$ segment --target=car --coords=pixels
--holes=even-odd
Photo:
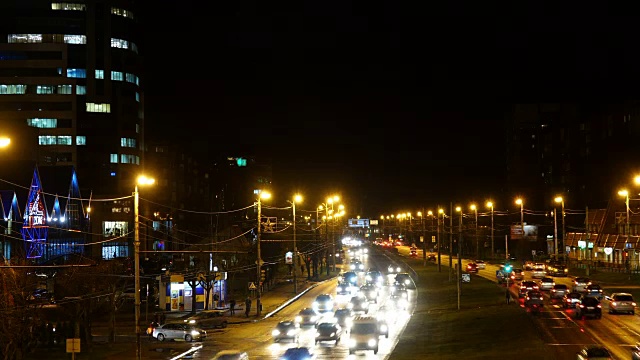
[[[351,295],[351,286],[353,285],[346,282],[339,282],[336,288],[336,294],[339,295]]]
[[[540,278],[544,278],[546,275],[546,271],[545,264],[543,263],[535,263],[532,270],[532,278],[536,279]]]
[[[609,360],[613,358],[609,350],[605,347],[598,345],[585,346],[581,351],[576,354],[578,360]]]
[[[568,269],[566,266],[562,265],[553,265],[547,268],[547,274],[551,276],[558,277],[564,277],[568,276]]]
[[[403,272],[401,272],[396,274],[395,279],[394,279],[396,283],[398,283],[402,284],[407,287],[413,287],[413,281],[409,273]]]
[[[358,276],[356,272],[352,271],[348,271],[344,273],[343,278],[346,283],[351,284],[357,284],[358,280]]]
[[[401,267],[390,264],[387,269],[387,270],[389,274],[398,273],[402,271]]]
[[[573,291],[565,294],[562,301],[564,309],[565,308],[575,308],[580,301],[582,294],[578,292],[573,292]]]
[[[437,258],[435,254],[431,254],[427,255],[427,260],[429,261],[436,262],[437,260]]]
[[[475,262],[476,264],[478,269],[482,269],[482,270],[486,269],[486,263],[482,260],[476,260]]]
[[[555,285],[555,281],[550,277],[544,277],[538,281],[538,285],[540,290],[543,291],[550,291]]]
[[[365,296],[353,296],[346,307],[355,313],[360,312],[362,312],[366,314],[369,312],[369,303]]]
[[[525,280],[520,283],[519,288],[519,297],[523,297],[530,291],[535,290],[539,290],[539,286],[538,285],[535,281],[529,280]]]
[[[524,303],[525,307],[529,307],[535,305],[539,306],[540,308],[544,306],[544,299],[543,295],[540,291],[536,289],[537,290],[531,290],[527,292],[524,296]]]
[[[466,267],[466,272],[469,273],[478,273],[478,268],[476,263],[472,262],[470,263],[468,263]]]
[[[585,296],[583,295],[580,300],[577,304],[575,314],[576,319],[580,319],[588,317],[593,317],[597,319],[600,319],[602,315],[601,310],[602,307],[599,300],[594,297]]]
[[[592,283],[590,279],[585,277],[578,277],[573,280],[572,290],[575,291],[580,292],[584,292],[586,287]]]
[[[207,335],[206,331],[190,324],[178,323],[167,323],[154,328],[151,336],[159,341],[180,339],[189,342],[203,340]]]
[[[335,341],[336,346],[340,342],[343,331],[342,327],[336,322],[320,322],[316,328],[315,339],[315,345],[322,341]]]
[[[294,321],[286,320],[284,321],[280,321],[272,331],[272,335],[274,342],[278,342],[281,340],[289,339],[296,343],[299,341],[300,331],[300,324]]]
[[[602,287],[600,285],[596,284],[591,284],[587,286],[586,285],[584,292],[585,296],[590,296],[598,298],[598,300],[602,300],[604,296],[603,291],[604,291]]]
[[[398,315],[393,305],[389,303],[389,305],[386,304],[379,307],[377,313],[376,311],[376,316],[379,321],[385,320],[384,321],[388,324],[395,324],[397,320],[397,315]]]
[[[396,292],[397,291],[402,291],[407,289],[407,288],[404,283],[394,282],[396,281],[394,281],[389,288],[389,292],[392,293]]]
[[[563,284],[555,284],[550,291],[549,295],[551,299],[559,299],[563,298],[565,294],[569,292],[569,289],[567,285]]]
[[[534,262],[532,261],[526,261],[524,264],[524,270],[529,271],[531,271],[532,270],[534,266]]]
[[[358,316],[354,318],[354,322],[350,333],[350,337],[348,342],[349,354],[353,354],[358,350],[373,350],[374,354],[377,354],[379,349],[379,340],[378,323],[376,317],[366,316]]]
[[[395,309],[400,310],[407,310],[408,308],[408,302],[407,298],[402,296],[398,293],[394,293],[390,295],[390,296],[387,303],[395,308]]]
[[[334,317],[339,325],[344,329],[348,331],[351,325],[353,317],[353,313],[351,309],[343,308],[339,308],[341,309],[336,309],[334,313]]]
[[[383,286],[385,282],[385,279],[381,272],[377,270],[371,270],[366,273],[365,278],[365,283],[372,283],[379,287]]]
[[[607,297],[609,301],[609,313],[611,314],[625,312],[635,315],[635,306],[637,305],[631,293],[614,293]]]
[[[524,278],[524,271],[520,268],[514,268],[511,273],[510,276],[511,281],[522,281]]]
[[[217,352],[214,356],[212,360],[249,360],[249,356],[247,352],[240,350],[224,350]]]
[[[204,310],[192,315],[190,314],[183,318],[183,322],[192,325],[196,326],[203,329],[225,328],[228,326],[229,318],[225,314],[225,310]]]
[[[372,302],[377,304],[378,300],[379,294],[378,288],[375,285],[371,284],[366,284],[360,287],[360,293],[365,296],[368,301]]]
[[[295,347],[293,348],[288,348],[285,352],[280,358],[280,360],[310,360],[315,359],[315,356],[308,347]]]
[[[312,308],[303,308],[295,318],[295,322],[302,326],[315,326],[321,318],[320,314]]]
[[[363,272],[365,268],[364,264],[357,260],[355,260],[350,263],[349,268],[352,271]]]
[[[317,296],[312,306],[313,306],[314,310],[320,313],[327,312],[331,312],[333,311],[334,301],[332,296],[328,294],[322,294]]]

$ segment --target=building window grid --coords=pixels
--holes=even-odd
[[[86,111],[88,112],[101,113],[110,113],[110,104],[106,103],[99,103],[101,104],[95,103],[86,103]]]
[[[78,44],[86,44],[86,35],[76,34],[7,34],[7,43],[55,43]]]
[[[86,86],[82,85],[76,85],[76,95],[86,95]]]
[[[110,163],[118,163],[118,154],[110,154]]]
[[[83,136],[80,135],[76,136],[76,145],[81,146],[87,145],[86,144],[86,136]]]
[[[111,80],[116,81],[123,81],[124,79],[123,72],[117,71],[111,71]]]
[[[36,94],[55,94],[55,87],[52,85],[37,85],[36,90]]]
[[[134,19],[134,17],[133,12],[128,10],[114,7],[112,7],[111,10],[111,14],[125,17],[130,19]]]
[[[111,38],[111,47],[114,48],[129,49],[136,53],[138,53],[138,49],[136,44],[132,42],[123,39]]]
[[[68,79],[69,78],[86,78],[86,69],[74,68],[68,68],[66,71]]]
[[[62,2],[58,3],[52,3],[51,5],[51,9],[54,10],[78,11],[86,11],[86,4],[78,3],[71,3]]]
[[[73,85],[57,85],[57,94],[73,94]]]
[[[104,79],[104,70],[97,70],[96,68],[95,73],[95,79]]]
[[[31,119],[27,119],[27,124],[29,127],[42,128],[57,128],[57,119],[53,118],[29,118]]]
[[[121,138],[121,147],[135,148],[136,146],[136,139],[134,138]]]
[[[25,94],[27,89],[27,85],[21,84],[0,84],[0,94],[5,95]]]

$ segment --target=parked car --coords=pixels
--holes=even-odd
[[[192,315],[188,315],[183,318],[183,322],[204,329],[223,328],[227,328],[229,318],[225,316],[225,310],[204,310]]]
[[[188,342],[202,340],[207,336],[206,331],[189,324],[179,323],[168,323],[154,328],[153,331],[152,336],[159,341],[181,339]]]
[[[601,306],[600,302],[597,298],[585,296],[583,295],[580,300],[577,304],[576,308],[575,317],[578,319],[589,317],[593,317],[597,319],[600,319],[602,315],[601,312]]]
[[[609,300],[609,313],[613,314],[614,313],[627,312],[633,315],[635,314],[635,310],[636,304],[632,295],[628,293],[614,293],[606,299]]]

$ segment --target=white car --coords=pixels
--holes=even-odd
[[[477,269],[486,269],[486,265],[484,261],[482,260],[476,260]]]
[[[207,336],[207,332],[192,325],[179,323],[168,323],[153,329],[152,336],[159,341],[182,339],[187,342],[202,340]]]

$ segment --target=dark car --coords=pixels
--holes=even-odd
[[[368,283],[372,283],[379,287],[385,284],[385,278],[380,271],[376,270],[369,270],[365,276],[365,282]]]
[[[335,341],[336,346],[340,341],[343,330],[341,326],[336,322],[322,322],[316,327],[315,340],[315,345],[322,341]]]
[[[319,313],[312,308],[303,308],[295,318],[295,322],[303,326],[315,326],[321,317]]]
[[[613,359],[612,355],[608,349],[602,346],[598,345],[593,345],[591,346],[584,347],[581,351],[576,354],[578,360],[602,360]]]
[[[349,309],[355,313],[356,312],[363,312],[368,315],[369,307],[369,303],[367,299],[363,296],[353,296],[348,304],[348,309]]]
[[[596,297],[582,296],[576,307],[576,312],[575,317],[578,319],[589,317],[593,317],[597,319],[601,318],[602,314],[600,301]]]
[[[349,327],[351,326],[353,317],[353,312],[349,309],[345,308],[341,308],[334,311],[334,319],[335,317],[337,323],[344,329],[348,331]]]
[[[339,295],[349,295],[351,294],[350,287],[354,285],[348,283],[345,281],[338,283],[336,290],[336,294]]]
[[[277,324],[275,329],[271,332],[275,343],[284,339],[289,339],[295,342],[298,342],[300,331],[299,324],[293,321],[282,321]]]
[[[573,291],[564,295],[562,302],[563,302],[563,307],[566,308],[575,308],[580,301],[582,294],[578,292]]]
[[[377,287],[375,285],[371,284],[366,284],[360,287],[360,293],[370,302],[377,303],[378,301],[379,292]]]
[[[329,312],[333,311],[334,302],[332,296],[328,294],[322,294],[317,296],[313,304],[313,308],[318,312],[322,313],[323,312]]]
[[[351,284],[357,284],[358,280],[358,276],[356,272],[352,271],[348,271],[344,273],[343,278],[346,283]]]
[[[596,284],[591,284],[587,286],[586,286],[584,290],[584,295],[598,298],[598,300],[602,300],[604,296],[603,292],[603,288],[600,285]]]
[[[538,284],[534,281],[528,280],[524,280],[526,281],[522,281],[519,287],[519,297],[525,297],[526,294],[530,291],[535,290],[539,290],[539,288]]]
[[[402,272],[395,275],[395,282],[398,283],[402,284],[408,288],[413,288],[413,282],[409,274],[405,272]]]

